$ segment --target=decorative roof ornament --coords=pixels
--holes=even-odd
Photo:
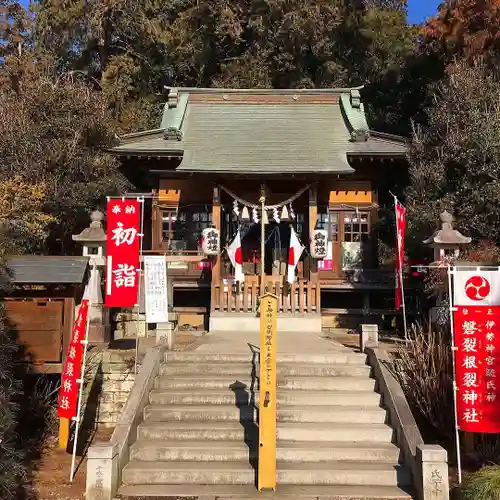
[[[175,141],[181,141],[183,137],[183,133],[175,127],[168,127],[164,132],[164,140]]]
[[[440,246],[444,245],[449,246],[455,246],[469,244],[471,243],[472,239],[463,235],[457,230],[453,228],[453,223],[454,219],[453,215],[446,211],[445,211],[440,214],[441,229],[437,230],[430,238],[426,239],[423,243],[432,246]]]
[[[179,100],[179,93],[177,88],[169,88],[167,87],[168,94],[167,95],[167,103],[168,109],[176,108],[178,104]]]

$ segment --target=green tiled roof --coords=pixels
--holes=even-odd
[[[348,161],[348,155],[375,155],[396,156],[405,155],[406,146],[400,138],[370,133],[358,89],[320,90],[244,90],[213,89],[171,89],[159,129],[139,134],[131,134],[122,138],[121,144],[112,150],[119,155],[144,156],[183,156],[177,171],[190,172],[250,173],[272,174],[279,173],[349,173],[354,172]]]

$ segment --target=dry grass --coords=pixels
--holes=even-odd
[[[398,347],[395,355],[396,373],[408,401],[416,415],[433,429],[435,433],[447,442],[453,438],[454,426],[452,355],[448,332],[444,329],[427,329],[418,325],[414,325],[409,332],[410,342]]]

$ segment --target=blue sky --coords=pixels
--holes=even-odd
[[[433,15],[437,12],[437,8],[441,1],[442,0],[408,0],[408,21],[411,23],[419,23],[423,22],[426,18]],[[29,5],[29,0],[21,0],[22,5]]]
[[[421,23],[427,18],[436,14],[438,7],[442,0],[408,0],[408,22],[413,23]]]

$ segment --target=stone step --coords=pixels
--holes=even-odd
[[[352,350],[346,348],[334,353],[318,354],[277,354],[277,364],[288,363],[324,364],[328,365],[335,364],[366,365],[366,355],[359,353],[353,353]],[[251,362],[258,359],[258,353],[254,356],[250,353],[237,353],[233,354],[229,353],[212,353],[208,354],[179,352],[165,352],[165,360],[168,362],[173,362],[194,363],[198,364],[205,363],[230,362],[234,363]]]
[[[277,463],[277,484],[306,485],[359,485],[384,486],[405,485],[409,483],[409,475],[401,466],[374,462],[337,462],[317,463]],[[154,462],[132,461],[123,469],[122,476],[123,484],[201,484],[205,485],[210,484],[216,485],[223,484],[255,484],[256,472],[249,463],[239,462],[197,462],[195,467],[192,462]]]
[[[273,497],[277,500],[294,500],[298,499],[311,500],[325,499],[332,500],[412,500],[411,494],[398,487],[392,486],[306,486],[280,485]],[[234,486],[228,485],[134,485],[132,486],[123,486],[119,488],[120,500],[130,500],[138,497],[144,499],[148,497],[157,498],[167,497],[172,498],[198,498],[202,497],[224,499],[253,500],[257,498],[255,485],[238,485]]]
[[[178,362],[169,362],[162,365],[160,369],[160,374],[173,376],[192,375],[215,375],[219,376],[232,375],[252,375],[254,368],[258,374],[258,364],[255,369],[253,363],[203,363],[199,364]],[[278,365],[278,376],[304,376],[327,377],[369,377],[371,370],[370,366],[335,364],[329,365],[319,364],[319,365],[303,363],[290,363]]]
[[[157,422],[147,421],[140,424],[138,428],[138,439],[155,440],[187,440],[228,441],[237,440],[249,442],[258,441],[258,426],[251,422],[244,426],[237,422]],[[392,442],[393,430],[384,424],[328,423],[283,423],[279,422],[277,428],[277,440],[302,442],[307,441],[340,442],[376,442],[388,443]]]
[[[144,418],[150,421],[188,421],[192,422],[209,421],[231,421],[235,422],[248,421],[258,421],[258,409],[250,405],[243,405],[239,407],[232,405],[203,405],[199,406],[191,405],[150,405],[144,409]],[[386,411],[381,408],[370,408],[334,406],[313,406],[288,406],[277,409],[277,422],[297,422],[378,423],[386,423]]]
[[[373,391],[358,391],[350,392],[346,390],[342,391],[307,391],[279,390],[278,395],[278,406],[295,405],[326,405],[368,407],[376,407],[380,405],[381,396]],[[197,405],[209,404],[216,405],[247,404],[251,398],[248,390],[234,391],[228,388],[226,389],[199,390],[187,389],[163,390],[159,389],[153,390],[150,395],[150,403],[162,405],[168,404]],[[258,390],[255,394],[255,404],[259,403],[259,395]]]
[[[130,459],[141,461],[183,461],[187,462],[238,461],[247,461],[251,458],[256,458],[258,453],[257,446],[249,446],[242,442],[234,441],[213,442],[209,441],[158,441],[138,440],[132,446],[130,452]],[[280,441],[277,447],[277,460],[290,463],[313,462],[358,461],[372,462],[377,461],[395,464],[399,461],[400,451],[395,445],[383,443],[307,442],[294,442]]]
[[[278,376],[278,387],[284,389],[307,390],[338,390],[361,391],[370,391],[375,389],[375,379],[356,377],[334,377],[330,378],[324,377],[282,377]],[[228,376],[214,377],[203,377],[195,375],[190,376],[174,377],[164,375],[157,378],[154,386],[159,389],[183,389],[196,388],[211,389],[234,388],[234,390],[251,389],[252,385],[252,376],[232,377]],[[254,381],[256,389],[258,386],[257,380]]]

